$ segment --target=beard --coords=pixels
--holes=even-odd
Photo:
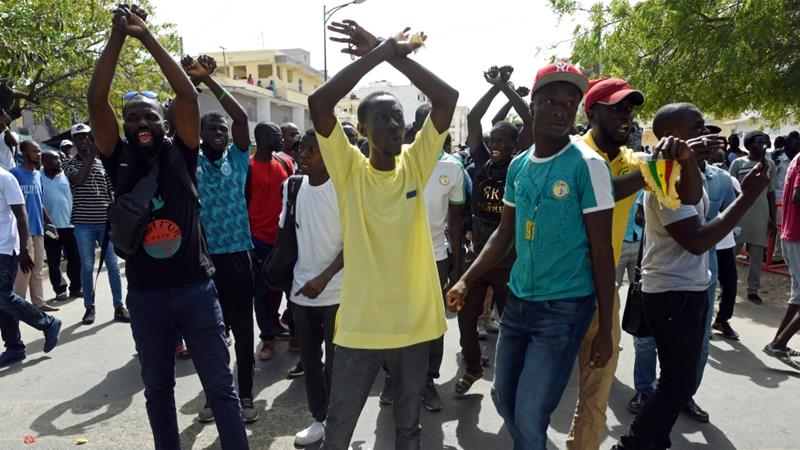
[[[139,157],[147,159],[156,157],[160,152],[163,146],[170,143],[168,139],[166,139],[163,133],[153,136],[152,146],[142,146],[138,144],[138,137],[137,133],[130,133],[126,131],[125,135],[133,154]]]

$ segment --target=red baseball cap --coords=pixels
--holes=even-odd
[[[588,80],[576,67],[569,63],[565,62],[556,62],[548,65],[542,68],[537,72],[534,84],[532,90],[532,94],[542,87],[553,82],[564,81],[572,84],[579,88],[581,94],[586,92],[588,85]]]
[[[613,105],[630,96],[631,101],[636,105],[640,105],[644,103],[644,96],[640,91],[632,89],[630,85],[625,80],[618,78],[605,78],[607,79],[595,80],[590,81],[590,89],[586,92],[584,100],[584,110],[588,111],[594,104]]]

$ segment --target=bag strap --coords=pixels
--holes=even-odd
[[[133,190],[143,193],[143,198],[149,199],[146,201],[150,202],[157,189],[157,180],[159,172],[159,164],[155,164],[150,170],[147,176],[139,181],[136,185]],[[109,206],[106,216],[107,217],[102,241],[98,267],[94,283],[96,287],[102,269],[104,260],[107,254],[110,241],[110,222],[108,218],[111,206]]]
[[[293,168],[291,168],[289,164],[278,155],[277,154],[273,154],[273,156],[280,164],[288,175],[290,176],[294,174]]]
[[[198,210],[201,206],[197,189],[193,181],[189,176],[186,161],[175,147],[170,147],[167,152],[167,160],[172,170],[186,189],[190,194]]]
[[[645,239],[645,233],[643,228],[642,239],[640,240],[640,244],[637,258],[637,262],[635,267],[635,271],[633,284],[637,284],[640,282],[641,278],[642,267],[643,251]]]
[[[299,191],[303,181],[303,177],[299,175],[293,175],[288,178],[287,187],[287,214],[284,223],[284,228],[288,224],[294,225],[296,223],[295,219],[296,215],[296,202]]]

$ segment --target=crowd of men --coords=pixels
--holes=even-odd
[[[455,386],[456,395],[465,395],[490,363],[478,344],[488,330],[498,332],[492,396],[517,449],[545,449],[549,421],[577,360],[580,392],[566,448],[595,450],[601,444],[621,340],[619,289],[626,275],[640,296],[640,320],[647,332],[636,337],[635,394],[628,407],[636,416],[616,449],[667,449],[670,431],[681,411],[702,422],[710,416],[692,400],[701,383],[711,329],[738,340],[730,323],[736,296],[736,256],[745,246],[749,260],[747,298],[758,305],[761,270],[769,237],[781,229],[782,254],[792,274],[792,294],[784,320],[764,352],[799,370],[798,353],[786,345],[800,327],[800,134],[774,140],[759,131],[725,139],[694,105],[679,102],[661,106],[652,122],[658,145],[644,152],[633,119],[646,96],[618,77],[589,80],[570,63],[551,63],[538,71],[531,90],[512,86],[512,67],[490,67],[483,75],[490,87],[470,111],[466,150],[451,154],[448,133],[459,92],[408,56],[426,40],[424,34],[378,38],[352,20],[329,26],[355,60],[309,96],[313,128],[301,131],[295,124],[258,123],[253,152],[245,109],[212,76],[217,63],[207,55],[175,62],[146,27],[147,12],[136,6],[115,9],[110,37],[98,60],[88,94],[90,125],[76,123],[59,151],[43,150],[33,141],[20,142],[6,127],[0,138],[0,323],[5,348],[0,365],[26,358],[18,320],[44,332],[46,353],[56,346],[61,323],[43,297],[44,259],[57,302],[83,296],[85,325],[96,318],[94,279],[97,248],[109,278],[115,321],[129,322],[142,370],[148,414],[156,449],[180,449],[173,387],[175,357],[191,357],[207,398],[198,420],[216,423],[223,449],[248,449],[245,425],[260,418],[253,400],[254,361],[273,358],[276,340],[287,340],[300,359],[287,375],[304,378],[312,424],[295,435],[297,446],[322,442],[322,449],[347,449],[376,375],[385,372],[380,403],[394,407],[395,448],[420,448],[420,409],[442,410],[436,384],[443,357],[446,307],[457,313],[464,370]],[[431,101],[416,111],[414,124],[406,128],[400,102],[388,92],[371,93],[359,103],[357,125],[338,122],[333,109],[371,70],[385,61],[404,75]],[[127,39],[138,40],[158,64],[176,96],[164,104],[150,90],[126,93],[122,110],[115,111],[108,97],[120,53]],[[680,167],[677,209],[666,208],[642,174],[643,160],[670,160]],[[196,96],[200,85],[210,90],[224,111],[200,115]],[[480,123],[493,99],[501,92],[508,101],[485,134]],[[118,255],[126,260],[127,297],[123,304]],[[573,126],[580,106],[590,122],[582,136]],[[236,354],[237,384],[230,366],[230,342]],[[719,311],[713,321],[717,283],[721,286]],[[521,123],[503,120],[512,107]],[[284,295],[288,301],[283,318],[279,314]],[[255,325],[261,342],[255,353]],[[656,357],[662,370],[656,384]],[[66,280],[59,268],[66,258]]]

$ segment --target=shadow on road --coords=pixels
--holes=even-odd
[[[108,372],[105,379],[93,386],[89,390],[75,398],[63,402],[46,411],[34,420],[30,427],[40,436],[63,436],[84,434],[89,427],[111,419],[124,411],[131,405],[134,395],[144,388],[138,378],[139,368],[138,358],[134,357],[123,366]],[[86,419],[76,424],[61,428],[54,424],[66,413],[70,413],[76,416],[89,415]],[[135,377],[135,382],[130,381]]]

